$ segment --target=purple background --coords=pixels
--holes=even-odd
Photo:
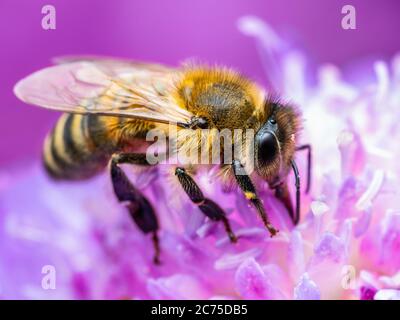
[[[68,54],[103,54],[166,63],[175,65],[191,56],[210,63],[218,62],[238,68],[261,83],[264,76],[253,40],[242,35],[237,31],[236,22],[239,17],[250,14],[259,16],[271,24],[274,28],[302,45],[315,63],[332,62],[346,68],[352,63],[372,56],[388,59],[400,49],[399,31],[400,27],[400,0],[354,0],[348,1],[332,0],[328,1],[312,0],[263,0],[255,1],[211,0],[191,1],[187,0],[97,1],[57,0],[0,0],[0,91],[1,103],[0,130],[0,165],[30,160],[40,154],[43,138],[57,117],[57,113],[25,105],[17,100],[12,93],[12,87],[21,78],[38,69],[49,65],[51,57]],[[341,7],[346,4],[352,4],[357,9],[357,30],[343,30],[341,26]],[[45,31],[41,27],[41,7],[47,4],[55,5],[57,12],[57,29]]]

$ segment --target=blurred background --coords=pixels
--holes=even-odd
[[[263,84],[265,76],[253,40],[240,34],[237,29],[237,19],[245,15],[256,15],[267,22],[276,30],[304,49],[315,64],[331,62],[348,71],[347,75],[351,78],[351,69],[364,61],[377,58],[386,60],[397,52],[400,42],[397,32],[400,28],[400,2],[396,0],[353,0],[349,1],[291,0],[203,0],[199,1],[177,0],[149,0],[143,1],[121,0],[116,1],[40,0],[0,0],[0,93],[1,101],[0,132],[0,165],[7,167],[19,165],[39,157],[44,136],[58,117],[57,113],[25,105],[16,99],[12,91],[13,86],[18,80],[32,72],[49,65],[52,57],[71,54],[91,54],[116,56],[176,65],[187,58],[194,58],[211,63],[222,63],[236,68]],[[356,30],[343,30],[341,26],[342,6],[350,4],[356,8]],[[43,30],[41,24],[43,6],[49,4],[56,7],[56,30]]]

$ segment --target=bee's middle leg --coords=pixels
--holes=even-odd
[[[146,161],[145,154],[137,154],[121,153],[119,154],[114,154],[110,161],[110,168],[111,176],[114,192],[119,201],[120,202],[125,204],[132,218],[136,224],[145,234],[152,233],[152,239],[155,252],[154,259],[154,263],[159,264],[160,247],[157,232],[159,225],[155,212],[151,204],[143,194],[131,183],[126,175],[119,165],[124,163],[138,165],[149,165]]]
[[[197,205],[202,212],[213,221],[221,221],[224,225],[226,231],[229,237],[230,241],[234,243],[237,242],[237,238],[233,232],[230,225],[225,213],[220,206],[213,201],[207,198],[205,198],[200,188],[189,174],[182,168],[176,168],[175,173],[181,185],[185,192],[189,197],[192,202]]]
[[[240,188],[244,194],[245,197],[253,204],[261,218],[265,226],[270,233],[271,237],[275,236],[279,230],[275,229],[271,223],[268,216],[263,204],[261,200],[258,196],[254,185],[249,176],[245,171],[245,169],[241,163],[237,160],[233,160],[232,165],[233,173]]]

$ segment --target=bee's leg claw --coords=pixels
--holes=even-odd
[[[274,228],[273,226],[269,224],[267,227],[268,231],[269,231],[270,235],[271,238],[275,236],[276,236],[279,231],[279,230]]]
[[[224,225],[226,231],[228,235],[229,239],[231,243],[237,243],[238,241],[238,237],[234,234],[232,230],[228,219],[224,216],[221,219]]]
[[[238,237],[236,236],[232,233],[233,234],[230,234],[228,235],[231,242],[232,243],[237,243],[238,241]]]
[[[226,231],[231,242],[233,243],[237,243],[237,238],[234,234],[231,228],[229,221],[226,217],[225,213],[220,206],[213,201],[207,198],[205,198],[200,188],[199,187],[190,175],[186,173],[185,169],[181,168],[176,168],[175,173],[182,187],[193,203],[195,203],[203,213],[213,221],[221,221],[224,225]]]

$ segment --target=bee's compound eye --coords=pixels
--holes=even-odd
[[[263,163],[268,163],[274,160],[278,152],[278,145],[277,140],[275,136],[272,132],[266,131],[257,137],[258,149],[258,160]]]

